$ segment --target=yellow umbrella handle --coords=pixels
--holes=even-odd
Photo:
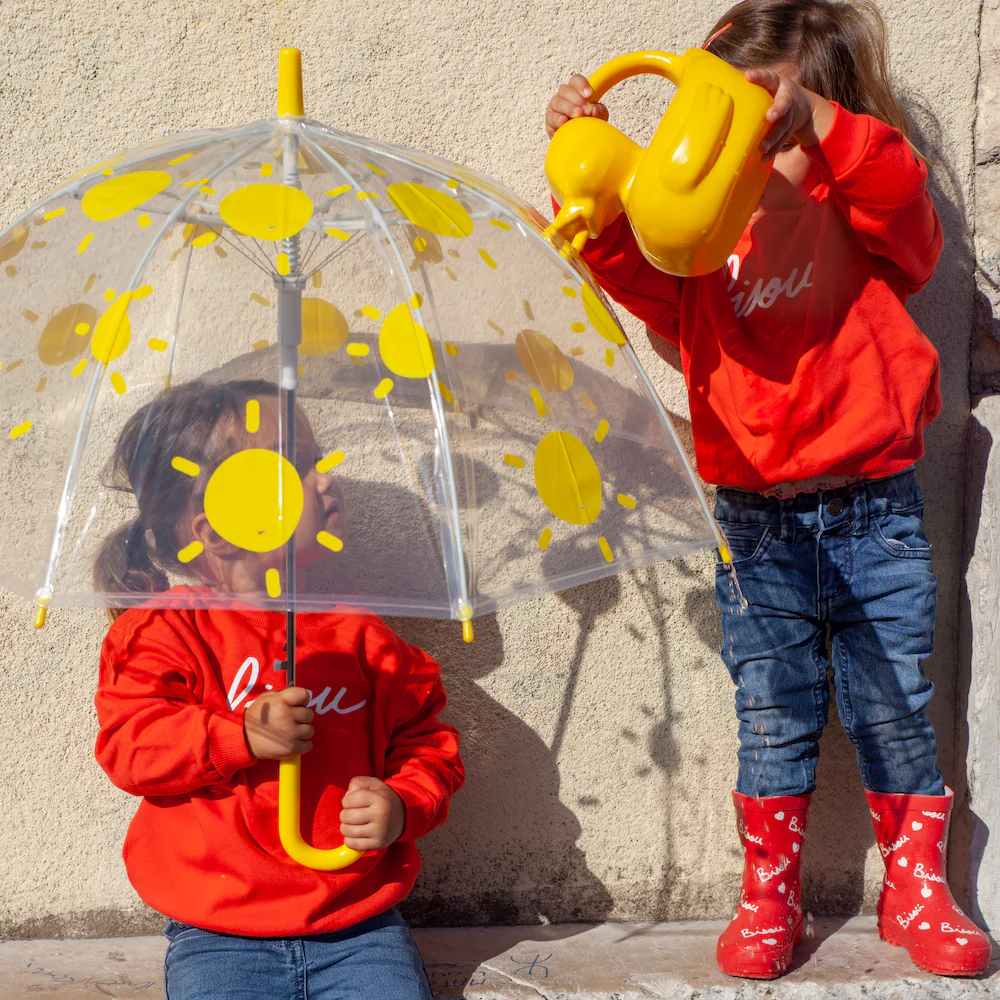
[[[300,825],[301,785],[301,756],[295,756],[279,762],[279,791],[278,814],[279,835],[282,845],[289,856],[302,865],[319,871],[333,871],[347,867],[359,859],[363,854],[344,845],[335,849],[320,850],[306,843],[301,836]]]

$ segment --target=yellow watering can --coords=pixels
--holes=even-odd
[[[591,77],[592,101],[598,101],[612,87],[629,77],[647,72],[666,77],[679,88],[646,151],[606,122],[592,117],[572,119],[557,130],[549,146],[544,167],[554,195],[562,206],[547,234],[558,234],[578,253],[624,210],[643,254],[657,269],[680,276],[705,275],[725,265],[758,203],[772,167],[763,161],[760,147],[771,126],[765,117],[774,100],[765,89],[747,81],[742,73],[708,51],[693,48],[682,55],[653,51],[624,55],[604,64]]]

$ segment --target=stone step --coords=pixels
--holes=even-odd
[[[941,979],[915,969],[904,952],[879,941],[873,917],[858,917],[847,920],[825,918],[809,924],[792,970],[780,980],[768,983],[729,979],[715,966],[715,941],[725,923],[706,922],[418,929],[414,931],[436,996],[489,1000],[776,1000],[939,1000],[990,996],[1000,998],[1000,961],[995,960],[989,974],[977,980]],[[52,997],[61,1000],[102,996],[124,999],[162,997],[164,940],[156,936],[101,939],[7,941],[0,944],[0,1000]]]

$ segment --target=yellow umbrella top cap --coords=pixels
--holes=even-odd
[[[300,50],[293,48],[282,48],[279,55],[278,90],[278,116],[304,117],[301,59]]]

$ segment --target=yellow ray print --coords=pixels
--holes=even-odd
[[[343,451],[338,450],[325,457],[316,463],[316,470],[322,474],[325,474],[341,464],[345,459],[345,455]]]
[[[340,552],[343,548],[343,543],[341,539],[329,532],[322,530],[316,536],[317,541],[332,552]]]
[[[200,541],[194,541],[189,544],[178,551],[177,556],[178,561],[184,564],[189,563],[203,552],[204,547]]]

